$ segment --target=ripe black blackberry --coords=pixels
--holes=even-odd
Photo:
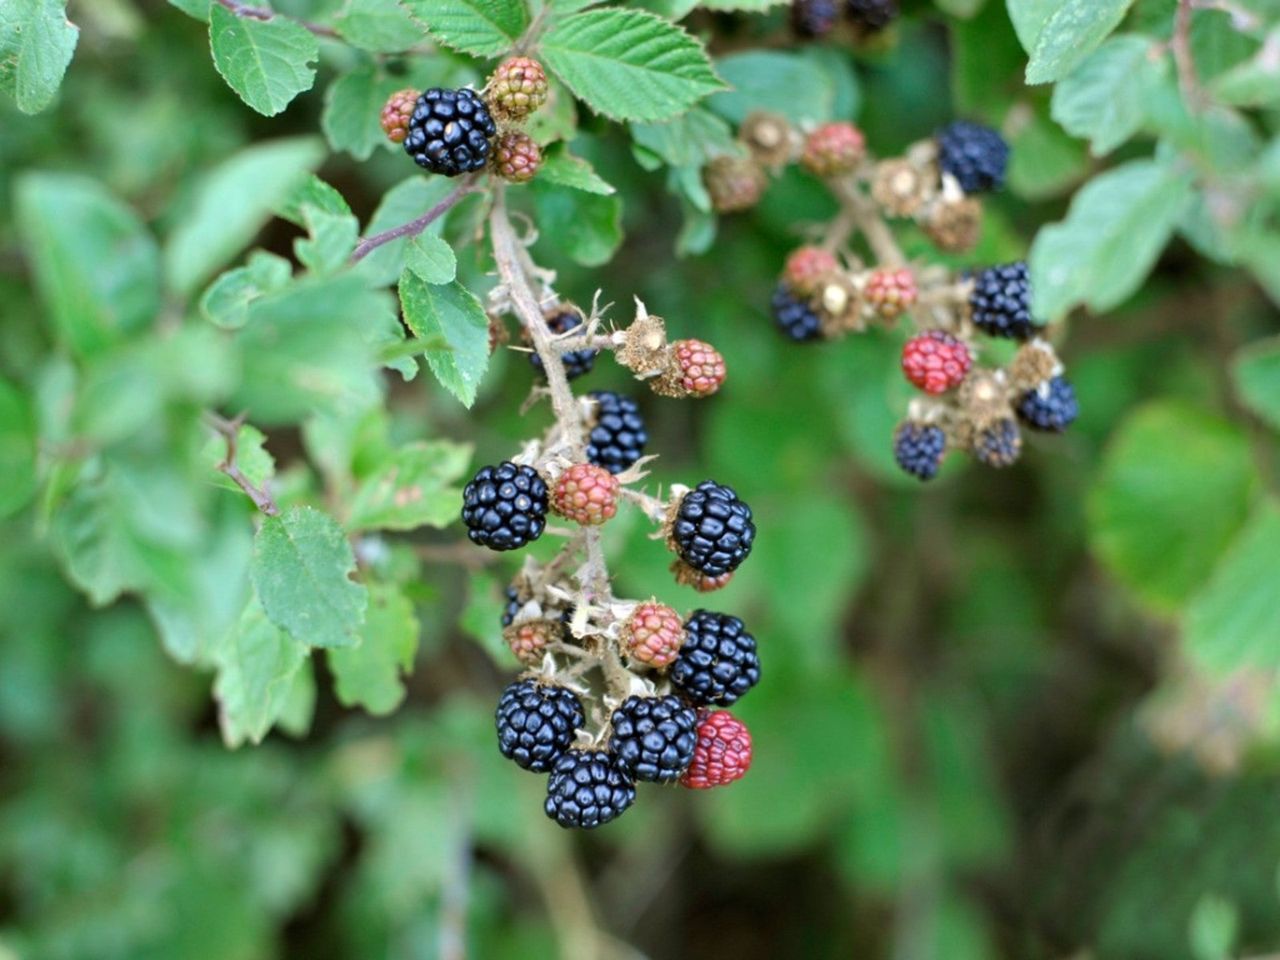
[[[989,335],[1023,340],[1035,332],[1035,324],[1030,312],[1031,298],[1028,267],[1025,260],[982,269],[974,277],[974,286],[969,299],[972,323]]]
[[[894,438],[894,456],[899,467],[907,473],[923,481],[930,480],[937,475],[946,450],[946,434],[939,426],[911,421],[903,421],[896,430]]]
[[[899,12],[896,0],[847,0],[846,8],[848,15],[853,23],[869,31],[881,30],[898,17]]]
[[[697,609],[685,623],[686,639],[670,669],[671,683],[696,703],[705,706],[730,706],[759,681],[760,666],[754,637],[746,631],[742,621],[733,616]]]
[[[999,189],[1003,184],[1009,153],[1008,145],[997,131],[982,125],[964,121],[956,121],[938,132],[936,139],[939,165],[943,171],[954,176],[966,194],[982,193]]]
[[[603,752],[575,749],[563,753],[556,762],[549,778],[544,809],[547,815],[564,828],[591,829],[615,819],[634,803],[636,793],[633,779],[621,769],[614,758]]]
[[[517,549],[539,538],[545,528],[545,519],[548,507],[548,490],[541,476],[531,467],[505,461],[481,468],[464,488],[462,519],[468,530],[468,536],[474,543],[498,551]]]
[[[501,619],[502,628],[510,627],[523,605],[519,589],[514,585],[509,585],[505,591],[505,604]]]
[[[707,479],[683,496],[676,511],[670,536],[679,557],[692,568],[710,577],[717,577],[735,570],[750,554],[756,531],[750,507],[738,497],[732,488]]]
[[[606,469],[613,474],[620,474],[642,457],[648,440],[646,429],[637,404],[632,399],[610,391],[593,391],[588,395],[595,403],[590,422],[586,453],[589,462]]]
[[[523,768],[537,773],[548,772],[573,742],[575,731],[586,723],[584,713],[577,695],[565,688],[541,683],[531,679],[516,680],[504,690],[496,710],[495,719],[500,753]]]
[[[774,320],[779,329],[790,339],[797,342],[809,342],[821,339],[821,321],[818,315],[806,301],[797,297],[786,284],[779,284],[775,290],[770,303]]]
[[[611,716],[612,735],[609,742],[609,752],[614,756],[619,767],[639,781],[669,783],[679,779],[691,761],[697,742],[697,712],[676,696],[654,697],[630,696]]]
[[[419,97],[409,122],[403,147],[417,164],[431,172],[450,177],[484,168],[490,153],[490,138],[496,134],[496,126],[486,105],[476,92],[467,88],[455,89],[433,88],[426,91]]]
[[[590,349],[567,352],[561,356],[566,375],[571,380],[590,372],[593,367],[598,351]],[[583,318],[578,311],[570,308],[560,310],[547,316],[546,322],[553,335],[564,335],[583,325]],[[529,353],[530,364],[539,372],[543,372],[543,362],[537,352]]]
[[[820,38],[830,33],[837,24],[840,14],[839,0],[793,0],[791,8],[791,19],[794,31],[800,36],[810,38]]]
[[[1038,430],[1054,432],[1064,432],[1079,416],[1079,406],[1074,388],[1070,382],[1061,376],[1056,376],[1023,395],[1017,407],[1018,416],[1029,426]]]
[[[974,454],[980,461],[989,466],[999,468],[1010,466],[1018,459],[1021,451],[1022,441],[1020,432],[1014,419],[1010,417],[1002,417],[978,432],[974,445]]]

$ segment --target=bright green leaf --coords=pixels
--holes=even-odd
[[[364,479],[354,496],[346,526],[351,531],[374,529],[409,530],[424,526],[443,527],[457,519],[461,506],[461,492],[454,484],[464,473],[471,459],[471,446],[445,441],[409,443],[402,447]]]
[[[36,491],[36,426],[34,412],[26,396],[7,381],[0,380],[0,479],[0,518],[8,516],[23,508]]]
[[[524,0],[403,0],[404,5],[413,16],[427,27],[433,37],[446,45],[462,52],[482,56],[493,56],[509,50],[529,25],[529,14]]]
[[[395,0],[348,0],[343,10],[334,21],[334,25],[343,38],[356,47],[376,53],[393,53],[407,50],[422,41],[421,31],[404,8]]]
[[[836,95],[835,85],[831,75],[817,63],[797,53],[761,50],[735,54],[716,60],[716,68],[732,89],[715,94],[706,103],[707,108],[738,125],[753,111],[774,111],[799,121],[823,121],[831,119]]]
[[[1134,0],[1066,0],[1057,6],[1044,22],[1037,36],[1026,72],[1026,81],[1031,84],[1058,81],[1069,73],[1102,43],[1121,21]]]
[[[1233,372],[1236,389],[1242,402],[1274,428],[1280,431],[1280,336],[1252,344],[1237,354],[1233,364]]]
[[[400,675],[411,671],[418,644],[419,626],[412,604],[394,584],[370,585],[369,604],[358,647],[330,650],[327,655],[330,668],[335,678],[335,693],[344,706],[361,706],[372,715],[385,715],[394,711],[404,699],[405,689]]]
[[[428,284],[445,284],[454,280],[457,270],[457,261],[452,247],[438,235],[424,232],[410,239],[406,247],[406,267]]]
[[[224,741],[234,748],[246,742],[259,743],[281,715],[289,695],[293,680],[308,655],[306,646],[275,626],[267,617],[258,602],[250,603],[237,625],[214,653],[217,672],[213,693],[219,703],[219,718]]]
[[[446,344],[445,348],[427,351],[427,361],[437,379],[467,407],[472,405],[489,359],[489,329],[488,318],[479,300],[457,281],[443,285],[428,284],[410,270],[400,279],[399,290],[405,322],[417,338],[427,340],[438,337]]]
[[[7,0],[0,8],[0,90],[14,99],[19,110],[29,115],[39,112],[52,102],[76,47],[79,31],[66,17],[66,0]]]
[[[273,116],[283,111],[296,95],[311,88],[315,78],[315,68],[310,64],[319,58],[319,46],[315,35],[297,23],[279,15],[266,20],[240,16],[215,3],[210,10],[210,42],[215,66],[231,88],[254,110],[266,116]]]
[[[269,252],[259,250],[251,254],[247,265],[224,272],[204,291],[199,304],[202,315],[212,323],[224,329],[239,329],[248,321],[250,304],[265,294],[276,291],[289,282],[293,267],[287,260]]]
[[[618,196],[604,196],[556,189],[534,181],[532,188],[541,236],[554,239],[558,249],[583,266],[600,266],[610,260],[622,242],[621,201]]]
[[[1053,93],[1051,111],[1053,119],[1074,136],[1090,140],[1092,154],[1101,157],[1125,142],[1141,128],[1145,118],[1145,103],[1148,86],[1158,80],[1166,71],[1166,57],[1156,56],[1157,46],[1150,38],[1137,35],[1121,35],[1109,39],[1056,85]]]
[[[367,160],[378,146],[386,142],[380,123],[380,112],[391,93],[404,86],[404,80],[382,75],[374,66],[363,66],[343,75],[330,84],[325,94],[321,125],[330,146],[335,150],[344,150],[358,160]]]
[[[572,155],[564,145],[556,144],[544,152],[543,162],[538,172],[538,177],[541,181],[600,195],[611,195],[616,192],[614,187],[602,179],[587,161]]]

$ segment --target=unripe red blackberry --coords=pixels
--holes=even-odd
[[[711,576],[694,568],[682,560],[678,559],[671,564],[670,569],[674,576],[677,583],[685,586],[689,586],[701,593],[713,592],[726,586],[733,579],[733,572],[727,572],[717,576]]]
[[[721,156],[712,160],[703,170],[703,178],[713,209],[720,213],[738,212],[756,206],[762,194],[766,183],[764,172],[752,158],[729,156]]]
[[[579,463],[570,467],[557,479],[551,492],[550,505],[554,513],[585,526],[599,525],[616,515],[620,484],[618,479],[605,468],[589,463]]]
[[[673,368],[670,372],[671,384],[676,387],[681,395],[692,397],[705,397],[716,393],[726,377],[725,363],[720,353],[707,343],[694,339],[682,339],[671,344]]]
[[[914,274],[907,268],[881,268],[873,271],[868,278],[864,292],[865,299],[881,318],[889,320],[895,319],[905,310],[916,303],[918,295]]]
[[[846,122],[834,122],[824,124],[815,129],[806,139],[800,162],[815,175],[826,177],[838,176],[855,171],[865,155],[865,139],[858,127]]]
[[[680,780],[681,785],[693,789],[708,789],[729,784],[743,777],[751,765],[753,748],[750,734],[745,725],[727,710],[701,712],[697,732],[697,739],[692,760]]]
[[[490,162],[495,172],[504,179],[513,183],[524,183],[533,179],[541,165],[542,159],[541,149],[533,139],[521,131],[512,130],[502,133],[494,142]]]
[[[412,89],[403,89],[392,94],[383,106],[380,117],[380,124],[388,140],[398,144],[403,142],[407,135],[409,123],[417,102],[419,91]]]
[[[500,64],[490,79],[485,98],[493,115],[498,119],[518,122],[526,118],[540,107],[547,99],[548,85],[544,70],[538,62],[527,57],[513,57]]]
[[[658,668],[666,667],[675,660],[685,639],[684,625],[679,615],[670,607],[651,600],[637,606],[623,628],[622,637],[630,659]]]
[[[788,257],[784,266],[783,279],[792,291],[803,296],[811,295],[823,281],[839,269],[839,264],[833,253],[819,247],[803,246],[792,252]]]
[[[939,330],[931,330],[910,339],[904,347],[901,364],[908,380],[920,389],[931,394],[940,394],[959,386],[964,380],[972,365],[972,355],[968,346],[949,333]]]
[[[564,624],[558,621],[541,619],[527,621],[506,627],[503,632],[503,639],[516,658],[523,664],[533,667],[541,663],[546,647],[550,644],[562,641],[564,634]]]

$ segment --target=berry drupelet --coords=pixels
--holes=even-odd
[[[496,134],[496,125],[486,105],[476,92],[467,88],[455,89],[432,88],[426,91],[418,98],[403,142],[404,148],[417,164],[431,172],[450,177],[484,168],[491,150],[490,139]]]
[[[652,697],[630,696],[611,716],[612,735],[609,742],[609,750],[619,767],[638,781],[670,783],[679,779],[691,762],[697,741],[697,712],[676,696]]]
[[[1061,376],[1054,377],[1023,395],[1017,407],[1017,413],[1020,419],[1033,429],[1052,432],[1064,432],[1079,416],[1079,406],[1074,388],[1070,382]]]
[[[732,488],[707,479],[683,496],[675,512],[670,533],[670,540],[680,559],[699,572],[714,577],[733,571],[747,558],[753,545],[756,531],[750,507],[740,499]]]
[[[516,616],[528,598],[522,597],[521,592],[517,586],[513,584],[505,588],[504,607],[501,619],[501,624],[503,628],[511,626]]]
[[[751,766],[753,749],[751,736],[746,726],[728,711],[703,711],[700,717],[697,732],[697,741],[690,765],[680,780],[681,785],[693,789],[708,789],[729,784],[743,777]]]
[[[588,461],[615,474],[623,472],[642,457],[648,440],[646,429],[638,407],[634,400],[610,391],[594,391],[588,395],[594,402],[594,410],[590,416],[586,452]]]
[[[670,671],[672,684],[699,705],[730,706],[759,681],[760,667],[754,637],[746,631],[742,621],[733,616],[697,609],[685,623],[685,641]]]
[[[826,36],[835,28],[840,16],[840,0],[793,0],[791,8],[791,20],[793,28],[797,35],[808,38],[820,38]]]
[[[1023,340],[1036,331],[1030,311],[1030,292],[1028,266],[1024,260],[1012,263],[989,267],[978,272],[974,277],[974,285],[969,298],[970,314],[973,324],[989,335]]]
[[[547,815],[564,828],[591,829],[613,820],[624,812],[635,800],[635,781],[622,770],[613,757],[603,752],[574,749],[563,753],[556,762],[548,780],[547,797],[544,808]]]
[[[966,194],[997,191],[1003,184],[1009,153],[1008,145],[997,131],[982,125],[964,121],[957,121],[940,130],[936,136],[939,164],[942,170],[955,178]]]
[[[797,297],[786,284],[779,284],[775,290],[771,303],[772,314],[777,327],[790,339],[797,342],[810,342],[819,340],[822,336],[820,316],[805,301]]]
[[[894,435],[894,457],[899,467],[905,472],[923,481],[930,480],[937,475],[946,451],[946,436],[943,430],[935,425],[906,421],[899,425]]]
[[[929,394],[940,394],[959,386],[964,380],[972,366],[972,353],[966,344],[947,332],[940,330],[930,330],[911,338],[904,346],[901,363],[905,375],[912,384]]]
[[[547,325],[553,335],[562,336],[583,327],[583,316],[574,308],[561,308],[548,314],[546,318]],[[566,375],[571,380],[586,374],[592,370],[598,351],[593,349],[582,349],[562,354],[562,360]],[[543,372],[543,361],[536,351],[529,354],[530,363],[539,373]]]
[[[539,538],[543,532],[548,505],[548,489],[541,476],[531,467],[504,461],[498,464],[481,468],[464,488],[462,519],[468,530],[468,536],[474,543],[498,551],[517,549]]]
[[[581,704],[576,695],[562,687],[542,684],[530,679],[516,680],[504,690],[496,710],[495,719],[500,753],[523,768],[535,772],[548,772],[571,744],[576,730],[584,725],[585,717]]]

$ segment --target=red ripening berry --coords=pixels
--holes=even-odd
[[[834,122],[820,125],[806,139],[800,162],[814,174],[825,177],[837,176],[855,171],[865,155],[865,139],[861,131],[854,125],[846,122]]]
[[[918,294],[914,276],[911,270],[905,267],[896,269],[884,268],[874,270],[868,278],[865,289],[866,300],[880,316],[886,319],[894,319],[916,302]]]
[[[406,139],[409,123],[420,93],[413,89],[403,89],[394,93],[389,97],[381,111],[380,124],[388,140],[394,143],[401,143]]]
[[[805,295],[813,292],[823,280],[837,271],[839,264],[833,253],[818,247],[804,246],[792,252],[787,258],[783,274],[784,279],[792,291]]]
[[[589,463],[579,463],[570,467],[557,479],[551,492],[550,503],[551,509],[557,514],[585,526],[599,525],[616,515],[620,483],[618,479],[606,469]]]
[[[678,559],[672,563],[670,569],[679,584],[691,587],[701,593],[713,592],[726,586],[733,577],[733,571],[727,572],[718,576],[710,576],[689,565],[685,561]]]
[[[697,732],[697,740],[692,761],[680,781],[681,785],[693,789],[708,789],[729,784],[743,777],[750,767],[752,760],[752,739],[745,725],[727,710],[701,712]]]
[[[675,660],[685,639],[684,627],[680,616],[670,607],[651,600],[638,605],[624,627],[623,637],[629,656],[634,660],[659,668],[666,667]]]
[[[678,370],[678,382],[687,395],[695,397],[705,397],[716,393],[726,377],[725,363],[720,353],[707,343],[694,339],[685,339],[672,342],[673,357]]]
[[[559,641],[563,635],[563,625],[556,621],[544,620],[532,620],[510,626],[505,629],[503,635],[505,641],[515,657],[527,666],[537,666],[541,661],[546,647],[550,643]]]
[[[548,86],[546,75],[541,65],[536,61],[526,57],[513,57],[500,64],[490,79],[486,97],[489,108],[496,118],[503,120],[521,121],[539,108],[547,100]]]
[[[542,159],[541,149],[535,141],[525,133],[518,131],[508,131],[500,135],[494,142],[490,161],[495,171],[504,179],[513,183],[524,183],[533,179],[541,165]]]
[[[939,394],[959,386],[964,380],[972,365],[972,355],[968,346],[950,334],[940,330],[931,330],[911,338],[904,347],[902,358],[902,368],[908,380],[918,388],[930,394]]]

